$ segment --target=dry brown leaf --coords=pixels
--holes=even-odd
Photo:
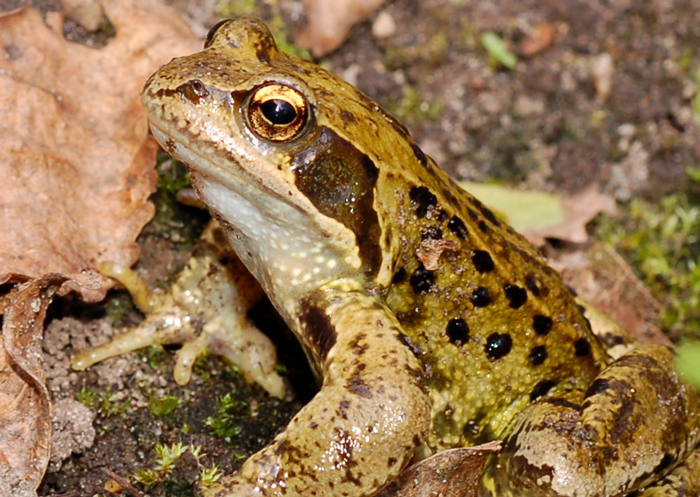
[[[500,448],[500,442],[496,441],[474,447],[452,449],[438,453],[411,466],[402,472],[397,479],[379,493],[377,497],[420,497],[431,496],[454,497],[476,497],[479,483],[484,465],[488,456]]]
[[[439,240],[427,238],[421,242],[421,244],[416,252],[417,257],[427,270],[434,271],[439,268],[439,259],[443,252],[448,251],[453,251],[456,249],[457,245],[456,241],[439,239]]]
[[[51,420],[48,391],[45,384],[41,346],[43,335],[43,323],[49,303],[65,279],[59,275],[48,275],[44,278],[17,285],[9,295],[9,302],[5,314],[0,345],[0,495],[31,495],[41,482],[49,460],[51,433]]]
[[[103,259],[129,266],[136,261],[139,251],[134,239],[153,214],[153,206],[147,201],[158,180],[154,168],[156,143],[148,137],[146,120],[140,106],[139,94],[143,82],[154,70],[174,56],[195,51],[200,45],[182,19],[167,7],[149,2],[123,0],[106,3],[106,13],[118,33],[104,48],[94,49],[66,41],[61,34],[61,19],[55,14],[45,23],[38,12],[31,8],[0,20],[0,37],[6,56],[0,60],[0,173],[5,180],[0,194],[0,229],[3,235],[0,245],[0,282],[4,282],[14,273],[37,277],[53,272],[67,275],[75,280],[72,285],[88,301],[100,300],[111,284],[107,279],[84,271]]]
[[[578,295],[601,312],[605,314],[643,343],[657,343],[670,345],[669,339],[655,324],[663,307],[651,294],[648,288],[635,274],[623,258],[607,245],[601,242],[593,242],[585,253],[579,252],[548,259],[549,264],[560,272],[568,285],[575,289]]]
[[[546,22],[538,25],[524,38],[520,44],[518,52],[521,55],[525,57],[530,57],[548,48],[554,41],[557,31],[556,26]]]
[[[305,22],[301,28],[293,30],[294,40],[299,47],[310,49],[314,56],[319,57],[331,52],[341,45],[354,25],[364,20],[373,12],[386,2],[386,0],[303,0]]]
[[[550,238],[569,241],[575,243],[584,243],[589,239],[586,226],[599,212],[614,212],[614,202],[608,195],[602,194],[593,187],[576,194],[562,199],[562,208],[564,212],[564,221],[556,225],[522,230],[522,234],[527,237],[530,242],[537,246],[543,246],[546,238]]]

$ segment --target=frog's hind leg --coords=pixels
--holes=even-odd
[[[696,447],[700,438],[700,398],[697,391],[682,381],[673,367],[674,357],[668,348],[657,345],[646,345],[629,352],[603,370],[585,393],[575,391],[552,393],[537,400],[515,418],[506,431],[503,450],[488,460],[482,481],[481,496],[577,496],[614,496],[625,495],[656,482],[683,462]]]
[[[695,497],[700,495],[700,448],[696,448],[684,462],[677,467],[670,473],[659,481],[642,490],[636,492],[630,495],[630,497]]]

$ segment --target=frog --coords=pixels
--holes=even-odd
[[[479,496],[554,496],[695,495],[699,486],[700,397],[674,369],[674,352],[666,346],[633,344],[615,359],[607,351],[623,337],[597,337],[570,290],[540,252],[477,199],[459,187],[415,142],[407,128],[355,87],[317,65],[281,51],[263,21],[244,17],[219,22],[207,35],[203,51],[174,59],[156,71],[145,83],[141,98],[153,135],[165,151],[187,165],[194,188],[221,227],[229,243],[299,341],[322,387],[270,444],[247,459],[238,471],[201,490],[206,497],[279,496],[374,496],[415,460],[453,448],[502,439],[502,449],[488,458],[480,479]]]

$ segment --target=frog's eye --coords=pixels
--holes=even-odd
[[[299,136],[303,130],[308,119],[309,109],[308,103],[302,94],[297,90],[288,86],[279,84],[268,84],[255,89],[248,100],[248,120],[253,131],[262,138],[276,142],[287,141]]]

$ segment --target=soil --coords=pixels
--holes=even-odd
[[[346,43],[322,62],[351,81],[406,123],[422,148],[457,179],[494,180],[533,188],[573,193],[592,185],[624,202],[638,195],[653,201],[670,192],[682,192],[689,187],[685,170],[700,163],[698,127],[690,102],[698,89],[693,74],[700,65],[700,0],[611,1],[555,0],[542,1],[398,0],[381,8],[395,20],[396,32],[380,40],[372,34],[374,16],[354,29]],[[192,382],[183,388],[172,382],[173,351],[153,349],[103,362],[82,374],[68,368],[69,354],[116,333],[115,327],[137,323],[139,316],[123,293],[115,292],[107,303],[89,307],[68,299],[56,305],[46,333],[47,371],[54,402],[78,397],[91,406],[75,415],[94,420],[94,442],[63,434],[72,456],[54,462],[40,489],[40,495],[90,496],[105,492],[106,469],[132,481],[137,471],[155,465],[154,444],[201,444],[207,466],[216,461],[222,471],[232,472],[249,454],[265,445],[313,393],[316,385],[300,364],[298,348],[281,355],[294,394],[280,402],[247,384],[233,369],[214,357],[198,365]],[[187,244],[154,228],[143,235],[144,255],[139,267],[151,284],[164,286],[185,258]],[[165,484],[148,489],[149,495],[195,495],[196,460],[184,456]],[[513,70],[493,62],[479,41],[481,33],[493,31],[520,57]],[[216,416],[218,404],[227,393],[231,395],[230,424],[238,429],[229,438],[216,438],[206,420]],[[216,21],[215,2],[181,2],[200,33]],[[252,9],[267,21],[273,13],[268,4],[259,3]],[[168,395],[177,399],[177,407],[170,410],[161,407]],[[280,336],[282,351],[288,351],[295,343],[287,336]],[[298,5],[286,1],[283,13],[298,12]],[[533,40],[544,46],[530,54]],[[266,329],[278,330],[283,327],[273,321]],[[257,315],[267,317],[270,309],[263,307]],[[73,430],[84,430],[85,423],[75,423]],[[554,34],[548,44],[541,33]]]

